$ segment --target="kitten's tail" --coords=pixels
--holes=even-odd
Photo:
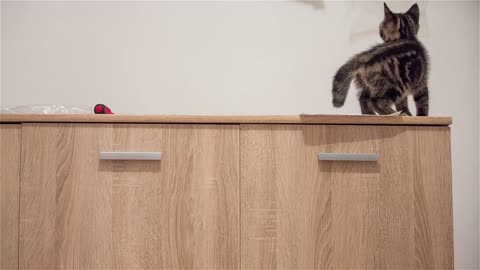
[[[355,76],[355,72],[358,67],[358,62],[355,57],[352,58],[338,70],[334,77],[332,90],[333,102],[334,107],[342,107],[344,104],[351,82]]]

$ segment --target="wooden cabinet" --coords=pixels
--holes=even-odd
[[[450,147],[449,128],[413,127],[292,125],[247,125],[241,127],[241,257],[242,267],[247,269],[453,269],[452,231]],[[343,161],[319,161],[318,153],[379,153],[379,162]]]
[[[334,269],[453,269],[453,246],[449,118],[420,117],[342,116],[219,117],[90,115],[86,116],[0,116],[1,151],[1,269]],[[160,152],[162,160],[102,160],[100,152]],[[376,162],[319,160],[319,153],[377,154]]]
[[[19,124],[2,124],[0,127],[0,269],[14,269],[18,268],[18,236],[19,230],[18,226],[19,214],[19,195],[20,153],[21,143],[20,145],[21,128]]]
[[[46,124],[24,124],[22,132],[22,170],[20,222],[20,269],[237,269],[239,265],[239,181],[238,126],[160,125]],[[123,161],[99,160],[100,151],[158,151],[162,153],[162,161]]]

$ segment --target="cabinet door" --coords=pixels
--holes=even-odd
[[[239,171],[238,126],[188,125],[38,124],[29,124],[23,126],[23,136],[20,233],[20,268],[25,269],[233,269],[239,267]],[[161,161],[129,160],[99,160],[100,151],[145,151],[162,152]]]
[[[449,128],[445,127],[344,126],[294,125],[241,125],[241,267],[245,269],[453,269],[451,180]],[[376,162],[346,161],[319,161],[318,154],[322,153],[376,153],[381,158]]]
[[[0,124],[0,269],[14,269],[18,268],[18,235],[19,187],[20,157],[21,150],[20,139],[21,133],[20,125],[8,124]]]

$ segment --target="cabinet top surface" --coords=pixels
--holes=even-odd
[[[67,115],[63,114],[0,114],[0,123],[85,123],[188,123],[211,124],[337,124],[360,125],[424,125],[447,126],[452,123],[452,117],[419,117],[397,116],[377,116],[355,115],[239,115],[235,116],[217,115],[124,115],[116,114],[112,115],[90,114],[71,114]]]

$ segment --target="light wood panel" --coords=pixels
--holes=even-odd
[[[18,249],[19,195],[20,152],[21,145],[20,142],[21,132],[20,125],[10,125],[2,124],[0,127],[0,269],[18,269]]]
[[[339,127],[335,129],[329,129],[326,134],[326,143],[325,150],[329,152],[352,153],[377,153],[381,156],[379,162],[326,162],[327,177],[331,184],[332,196],[332,230],[334,250],[334,266],[338,269],[414,269],[415,250],[413,225],[414,221],[413,188],[413,170],[415,165],[411,157],[413,152],[412,139],[407,129],[395,127],[372,127],[368,128],[348,127]]]
[[[364,125],[433,125],[446,126],[452,123],[451,117],[415,117],[393,116],[345,115],[257,115],[235,116],[209,115],[104,115],[100,115],[88,114],[84,115],[72,114],[65,115],[25,114],[0,114],[0,122],[14,122],[18,123],[27,122],[47,122],[108,123],[188,123],[233,124],[341,124]]]
[[[450,133],[449,128],[438,128],[426,127],[424,128],[415,130],[411,135],[415,138],[413,147],[415,150],[414,184],[415,228],[415,246],[417,251],[416,256],[416,267],[419,269],[454,269],[453,246],[453,226],[452,222],[453,218],[452,207],[452,183]]]
[[[318,147],[305,145],[304,136],[308,136],[311,140],[312,145],[320,145],[325,137],[325,128],[316,126],[267,126],[247,125],[241,127],[241,237],[242,249],[241,253],[242,269],[309,269],[313,268],[328,269],[332,267],[332,256],[333,248],[331,236],[331,197],[330,184],[325,178],[316,158],[318,151]]]
[[[25,124],[23,128],[23,138],[24,152],[23,159],[20,231],[20,268],[25,269],[234,269],[239,267],[239,171],[238,126],[180,125],[107,125],[85,124]],[[162,161],[99,161],[99,151],[162,151]]]
[[[449,128],[412,127],[307,126],[241,125],[241,244],[242,269],[453,269],[450,160]],[[318,161],[318,152],[363,153],[380,153],[380,162],[330,162]]]

